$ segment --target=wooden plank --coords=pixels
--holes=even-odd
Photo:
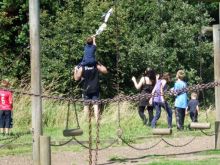
[[[155,135],[168,135],[172,134],[172,129],[168,128],[156,128],[152,130],[154,136]]]
[[[193,122],[190,124],[190,128],[195,129],[210,129],[211,128],[211,124],[209,123],[203,123]]]

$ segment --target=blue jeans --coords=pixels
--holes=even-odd
[[[172,128],[172,111],[167,102],[155,102],[153,103],[155,110],[156,108],[156,113],[151,123],[151,127],[154,128],[156,127],[156,123],[159,118],[160,118],[161,112],[161,107],[162,107],[166,110],[167,114],[167,116],[168,128]]]

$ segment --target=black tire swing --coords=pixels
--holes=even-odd
[[[76,103],[74,100],[74,108],[75,116],[77,123],[77,128],[69,129],[69,123],[70,107],[71,103],[70,98],[72,96],[70,90],[69,93],[69,97],[68,106],[66,122],[66,127],[64,131],[63,129],[63,136],[67,137],[74,136],[79,136],[83,134],[83,130],[81,129],[80,128],[78,117],[77,111],[76,108]],[[69,60],[68,60],[69,62],[69,71],[71,91],[73,91],[72,75],[72,71],[70,57],[70,42],[68,43],[69,51],[69,58],[68,56]]]
[[[68,128],[69,122],[70,106],[70,100],[68,103],[67,119],[66,125],[66,129],[64,130],[63,131],[63,136],[67,137],[74,136],[81,136],[83,134],[83,130],[81,129],[80,128],[79,122],[78,120],[78,116],[76,108],[76,104],[74,101],[74,107],[75,115],[77,123],[77,128],[70,129]]]

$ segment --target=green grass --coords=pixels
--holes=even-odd
[[[220,154],[220,150],[212,150],[208,151],[205,151],[200,154],[209,155],[219,155]]]
[[[200,160],[191,160],[187,161],[179,160],[158,160],[148,164],[138,164],[141,165],[209,165],[207,164],[212,165],[219,165],[220,159],[220,158],[208,158],[210,159]]]
[[[177,156],[157,156],[151,155],[143,156],[143,158],[148,158],[148,160],[146,160],[146,163],[143,163],[137,159],[138,160],[133,160],[134,161],[139,165],[208,165],[206,164],[215,165],[219,165],[220,160],[220,156],[218,156],[220,152],[220,150],[209,150],[211,151],[206,151],[195,154],[194,155],[198,157],[194,158],[193,159],[192,155],[185,155],[186,160],[182,160],[182,156],[181,158],[178,158],[178,154]],[[123,157],[120,157],[116,155],[109,157],[109,161],[112,162],[116,163],[117,162],[119,163],[128,162],[127,158]],[[129,160],[130,161],[132,162],[132,160]],[[139,162],[141,163],[138,163]]]

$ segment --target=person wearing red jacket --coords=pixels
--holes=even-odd
[[[3,88],[8,88],[10,85],[9,81],[6,79],[4,80],[2,80],[1,85],[2,88],[0,90],[0,130],[1,134],[9,135],[10,130],[11,120],[13,105],[13,97],[12,92],[5,89]]]

